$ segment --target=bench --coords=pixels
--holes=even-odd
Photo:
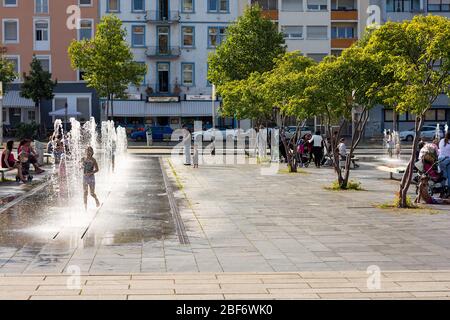
[[[404,174],[406,171],[406,167],[398,167],[394,168],[391,168],[390,173],[390,179],[393,180],[400,180],[395,178],[394,179],[394,174]]]
[[[44,153],[43,156],[44,159],[46,159],[46,164],[49,164],[49,159],[52,158],[53,158],[53,154],[49,153]]]
[[[5,173],[11,171],[15,169],[16,168],[0,168],[0,171],[1,179],[0,181],[3,181],[5,180]]]
[[[350,167],[351,168],[353,164],[353,169],[354,169],[359,166],[355,166],[356,162],[360,161],[360,159],[356,157],[352,157],[354,158],[351,158]],[[345,169],[346,160],[343,160],[343,159],[339,161],[339,164],[342,169]]]

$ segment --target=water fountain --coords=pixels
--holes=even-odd
[[[52,143],[52,150],[57,150],[59,143],[63,145],[60,161],[55,161],[52,177],[52,185],[56,195],[64,204],[78,203],[80,208],[82,203],[81,199],[83,192],[83,173],[81,167],[82,158],[85,157],[87,147],[90,146],[94,149],[94,155],[99,165],[100,171],[97,175],[100,181],[107,181],[112,173],[112,165],[113,151],[116,158],[116,163],[120,163],[120,159],[126,154],[127,146],[127,138],[125,128],[120,127],[116,128],[113,121],[105,121],[101,123],[101,131],[99,135],[95,120],[92,116],[84,125],[74,118],[70,118],[70,131],[64,132],[62,121],[58,119],[54,121],[54,139]],[[55,152],[55,158],[60,157]]]
[[[437,122],[435,134],[435,138],[439,140],[441,139],[440,130],[440,124],[438,123]]]
[[[445,124],[444,128],[444,132],[446,135],[449,131],[448,130],[448,124]]]

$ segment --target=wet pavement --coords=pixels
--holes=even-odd
[[[0,273],[38,273],[47,272],[58,273],[63,272],[68,268],[78,268],[83,272],[140,272],[145,266],[146,248],[160,248],[165,239],[177,239],[160,165],[157,157],[129,155],[127,159],[120,164],[114,174],[106,172],[106,168],[100,168],[101,172],[97,176],[97,194],[101,202],[101,207],[96,209],[92,197],[88,201],[88,211],[83,210],[82,195],[79,190],[69,199],[59,197],[57,190],[51,181],[43,188],[0,214]]]

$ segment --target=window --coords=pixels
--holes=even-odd
[[[49,39],[49,21],[47,20],[36,20],[35,23],[35,37],[34,46],[35,50],[41,51],[44,50],[49,50],[50,46]]]
[[[340,26],[338,27],[332,27],[331,30],[331,38],[334,39],[348,39],[355,38],[354,33],[354,29],[353,27],[345,26]]]
[[[327,39],[328,37],[328,30],[327,26],[307,26],[307,38],[310,39]]]
[[[132,11],[136,12],[144,11],[145,9],[145,1],[143,0],[133,0],[132,3]]]
[[[393,110],[391,109],[384,109],[384,121],[391,122],[393,121]]]
[[[18,43],[19,41],[19,24],[18,20],[3,20],[3,42],[6,43]]]
[[[88,6],[92,6],[92,0],[79,0],[79,5],[83,7],[83,6],[88,7]]]
[[[60,110],[65,108],[67,104],[67,98],[63,98],[59,97],[58,98],[54,98],[54,111]]]
[[[436,110],[433,109],[431,110],[426,111],[425,116],[425,121],[436,121]]]
[[[224,27],[209,27],[208,30],[208,47],[214,48],[214,47],[218,46],[221,42],[225,40],[225,36],[226,28]]]
[[[79,36],[79,40],[87,40],[92,39],[93,35],[93,21],[91,20],[81,20],[80,23]]]
[[[356,0],[332,0],[331,3],[331,10],[337,10],[342,11],[355,10],[356,8]]]
[[[446,110],[444,109],[437,109],[437,121],[446,121]]]
[[[3,117],[3,123],[7,124],[8,122],[8,118],[7,120],[8,114],[7,110],[9,109],[2,109]]]
[[[193,86],[194,84],[194,63],[182,63],[182,85],[185,86]]]
[[[107,0],[107,11],[110,12],[119,12],[120,8],[120,0]]]
[[[282,7],[281,9],[282,11],[295,12],[303,11],[303,0],[282,0],[281,7]]]
[[[182,46],[185,47],[194,47],[195,43],[194,32],[194,27],[190,26],[183,26],[182,29]]]
[[[317,62],[319,62],[323,60],[327,55],[326,53],[311,53],[307,54],[307,58],[308,57],[312,59]]]
[[[49,6],[48,5],[48,0],[35,0],[35,13],[40,14],[48,13]]]
[[[228,8],[229,6],[228,1],[230,0],[208,0],[208,12],[228,12]]]
[[[27,119],[29,123],[34,122],[36,122],[36,112],[33,110],[28,110],[27,115]]]
[[[326,11],[327,9],[327,0],[307,0],[307,9],[311,11]]]
[[[14,68],[14,72],[15,72],[17,76],[17,80],[19,80],[20,74],[20,60],[19,56],[5,56],[5,60],[10,63],[13,64]]]
[[[420,0],[387,0],[386,5],[386,11],[389,12],[412,12],[416,11],[416,12],[420,10]],[[429,0],[429,3],[434,2],[438,2],[441,0]],[[428,5],[429,12],[433,10],[430,10],[430,6]]]
[[[81,113],[82,114],[78,116],[78,119],[82,121],[86,121],[90,119],[91,114],[90,113],[90,99],[86,97],[79,97],[76,99],[77,107],[77,111]]]
[[[257,4],[264,10],[278,10],[278,0],[252,0],[251,3],[253,4]]]
[[[194,0],[182,0],[182,12],[185,13],[190,13],[194,12]]]
[[[3,0],[3,3],[4,7],[16,7],[17,5],[17,0]]]
[[[303,39],[303,26],[282,26],[282,32],[284,36],[284,38],[289,39]]]
[[[132,26],[132,46],[136,47],[140,47],[145,46],[145,26]]]
[[[36,59],[40,62],[43,69],[44,70],[50,72],[51,72],[51,65],[50,56],[36,56]]]
[[[429,0],[428,3],[428,11],[433,12],[449,12],[450,10],[450,0]]]

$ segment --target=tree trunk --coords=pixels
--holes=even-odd
[[[403,176],[400,184],[399,193],[399,199],[398,208],[407,208],[408,205],[407,200],[407,194],[411,183],[414,165],[415,163],[415,157],[420,134],[424,121],[424,116],[425,112],[421,115],[416,117],[415,130],[415,136],[413,140],[412,153],[408,164],[405,172]]]

